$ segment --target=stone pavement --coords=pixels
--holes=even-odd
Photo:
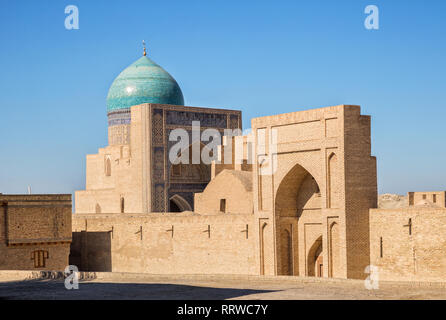
[[[287,277],[225,276],[206,276],[194,275],[174,276],[138,274],[91,273],[81,275],[90,280],[81,280],[78,290],[69,290],[65,289],[63,278],[58,274],[44,273],[44,276],[29,272],[10,272],[0,271],[0,299],[48,299],[52,300],[65,299],[69,300],[120,299],[183,300],[259,299],[286,300],[307,300],[320,299],[325,300],[340,299],[344,300],[363,299],[446,299],[446,287],[444,283],[395,283],[381,282],[379,290],[366,290],[363,281],[353,280],[326,279]]]

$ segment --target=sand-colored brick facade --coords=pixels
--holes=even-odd
[[[70,259],[70,263],[77,265],[81,270],[92,271],[107,271],[149,273],[160,274],[257,274],[255,259],[255,236],[253,229],[254,219],[253,215],[210,215],[202,216],[189,213],[169,213],[165,214],[154,213],[150,214],[91,214],[76,214],[73,220],[73,244]]]
[[[80,271],[102,271],[165,274],[236,274],[278,276],[299,276],[365,279],[371,266],[376,266],[383,280],[411,280],[446,281],[446,192],[409,192],[408,197],[398,196],[399,204],[391,203],[392,195],[382,198],[390,210],[378,209],[376,158],[371,153],[371,117],[362,113],[358,105],[340,105],[267,116],[252,119],[249,133],[242,134],[242,112],[234,110],[185,106],[183,94],[176,80],[148,57],[145,47],[143,56],[121,72],[113,82],[107,95],[108,145],[86,156],[86,188],[75,192],[75,211],[72,215],[71,195],[0,195],[0,269],[61,270],[69,264],[76,265]]]
[[[71,195],[0,195],[0,269],[5,270],[64,270],[68,263],[72,233],[72,212]]]
[[[446,281],[446,192],[408,192],[406,207],[394,209],[377,209],[376,159],[371,154],[371,118],[360,113],[360,107],[343,105],[252,119],[252,132],[244,136],[224,137],[211,164],[181,164],[174,168],[168,161],[167,155],[171,145],[168,132],[176,127],[190,129],[183,123],[203,116],[208,126],[219,124],[216,129],[240,127],[241,115],[238,111],[196,108],[150,104],[131,107],[132,124],[123,145],[113,138],[110,146],[99,150],[99,154],[87,156],[87,189],[76,193],[76,213],[71,215],[71,195],[0,195],[0,269],[31,270],[63,270],[69,263],[84,271],[130,272],[160,274],[228,274],[305,276],[364,279],[369,276],[367,267],[374,266],[380,280],[423,281]],[[154,126],[153,115],[163,120]],[[174,207],[179,212],[167,212]],[[162,148],[159,159],[155,154]]]
[[[169,139],[171,131],[175,129],[185,129],[192,141],[192,125],[194,121],[199,123],[201,132],[210,128],[218,130],[223,135],[225,129],[241,129],[241,112],[232,110],[190,107],[155,104],[143,104],[131,108],[131,122],[129,126],[129,137],[123,140],[130,142],[125,144],[117,144],[118,138],[114,139],[114,134],[121,134],[114,131],[115,127],[109,127],[109,146],[100,149],[97,154],[87,156],[86,171],[86,190],[75,192],[75,213],[141,213],[175,211],[173,207],[179,207],[179,211],[192,210],[194,205],[193,199],[196,192],[202,192],[211,178],[211,166],[202,163],[173,167],[169,159],[169,150],[175,142]]]
[[[409,192],[408,194],[409,206],[417,206],[424,205],[437,206],[442,208],[446,208],[446,192],[444,191],[440,191],[438,192]]]
[[[378,275],[380,280],[428,281],[446,281],[446,208],[427,208],[409,207],[401,209],[370,209],[370,234],[371,264],[378,267]]]
[[[254,205],[256,215],[268,221],[272,226],[271,230],[275,243],[273,250],[275,274],[290,275],[324,276],[346,278],[363,278],[365,267],[369,264],[368,245],[368,209],[376,206],[377,191],[376,176],[376,159],[370,155],[370,118],[360,114],[360,106],[338,106],[253,119],[252,127],[257,136],[256,160],[254,164],[255,180]],[[277,146],[276,155],[271,155],[270,137],[266,138],[264,146],[258,136],[263,136],[262,129],[268,133],[277,130]],[[277,168],[272,175],[261,175],[259,165],[263,163]],[[262,163],[262,158],[268,159]]]
[[[169,191],[174,181],[167,163],[166,151],[170,145],[165,130],[169,117],[166,112],[185,112],[188,107],[147,104],[131,107],[130,144],[108,146],[96,155],[87,157],[87,190],[76,193],[76,213],[73,219],[74,240],[71,260],[92,271],[93,267],[125,272],[196,273],[220,273],[315,276],[347,278],[365,278],[364,269],[370,264],[369,245],[369,209],[377,206],[376,160],[371,154],[370,117],[361,115],[359,106],[337,106],[252,119],[252,133],[241,138],[241,149],[234,154],[241,159],[239,163],[227,163],[225,149],[235,150],[235,138],[222,140],[217,159],[210,165],[209,181],[199,181],[206,185],[202,190],[194,190],[194,201],[183,206],[183,213],[150,213],[150,203],[162,212],[168,211]],[[226,114],[226,124],[221,127],[240,128],[241,119],[238,112],[209,109],[208,113],[214,114],[209,126],[216,123],[221,114]],[[120,208],[120,194],[126,194],[125,209]],[[111,159],[111,170],[107,169],[107,153]],[[158,149],[163,148],[159,158],[155,157]],[[190,190],[177,189],[178,195]],[[203,109],[189,110],[207,114]],[[156,116],[160,122],[156,125],[152,120]],[[117,169],[123,163],[128,169]],[[153,136],[155,130],[162,133]],[[159,193],[162,200],[155,199]],[[192,119],[186,115],[182,119]]]

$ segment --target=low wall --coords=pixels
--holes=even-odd
[[[380,280],[399,281],[446,281],[446,209],[436,208],[411,207],[402,209],[370,209],[370,234],[371,264],[378,267]]]
[[[168,214],[151,213],[147,214],[73,214],[73,242],[71,247],[70,264],[77,265],[80,271],[127,272],[161,274],[258,274],[259,270],[258,264],[255,259],[255,245],[254,234],[249,234],[247,239],[245,231],[248,224],[248,230],[253,230],[254,216],[229,214],[221,215],[198,215],[191,213]]]

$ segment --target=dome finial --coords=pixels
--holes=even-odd
[[[143,56],[146,56],[147,54],[146,49],[146,45],[145,40],[142,41],[144,50],[143,52]]]

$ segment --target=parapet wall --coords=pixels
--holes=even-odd
[[[380,280],[393,281],[446,281],[446,209],[411,207],[400,209],[370,209],[370,233],[371,265],[378,267]]]
[[[73,214],[73,241],[71,249],[70,264],[77,265],[80,271],[99,271],[130,272],[160,274],[242,274],[251,275],[259,273],[255,257],[255,238],[252,232],[254,224],[254,215],[223,214],[219,215],[199,215],[189,212],[175,214],[171,213],[127,214]]]

